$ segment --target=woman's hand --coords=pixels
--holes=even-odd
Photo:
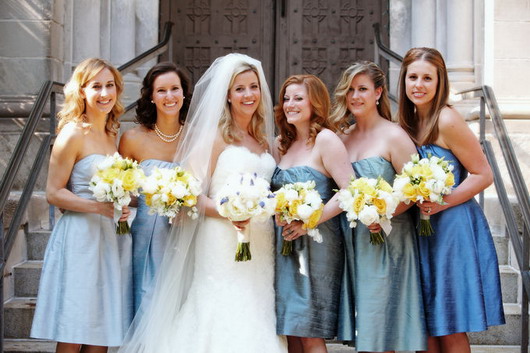
[[[382,228],[380,224],[376,223],[372,223],[371,225],[367,226],[368,230],[372,233],[378,233],[382,231]]]
[[[99,214],[105,217],[114,219],[114,207],[113,203],[109,202],[101,202],[93,201],[95,202],[96,210],[94,213]]]
[[[276,213],[274,217],[275,223],[278,227],[283,227],[287,225],[288,223],[286,221],[282,221],[279,215],[277,214]]]
[[[243,232],[248,224],[250,223],[250,219],[246,219],[248,220],[240,221],[232,221],[232,223],[236,229],[237,230]]]
[[[120,221],[126,221],[130,215],[131,213],[131,212],[128,206],[122,206],[122,214],[119,220]]]
[[[292,241],[298,238],[303,235],[307,234],[307,230],[303,228],[303,223],[300,221],[294,221],[284,226],[282,234],[282,235],[286,241]]]
[[[433,215],[448,208],[448,204],[444,205],[440,205],[439,203],[424,201],[423,203],[417,202],[416,201],[416,205],[420,208],[420,212],[423,214],[428,216]]]

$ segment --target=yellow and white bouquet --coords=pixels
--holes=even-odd
[[[345,211],[351,228],[356,227],[358,221],[368,226],[374,223],[379,224],[388,237],[392,229],[390,220],[399,202],[398,198],[393,195],[392,186],[381,177],[376,179],[372,178],[361,177],[356,179],[352,178],[347,188],[340,190],[338,198],[339,203],[339,207]],[[382,244],[385,240],[381,232],[370,233],[370,243],[374,245]]]
[[[216,203],[217,209],[220,215],[227,218],[232,221],[243,221],[251,219],[264,220],[271,217],[274,213],[276,201],[273,194],[270,190],[270,183],[256,174],[246,173],[244,174],[235,174],[228,178],[227,182],[224,187],[220,190],[216,198]],[[238,231],[237,233],[238,243],[234,260],[238,262],[251,260],[249,225],[247,225],[244,232]]]
[[[183,206],[190,208],[187,214],[193,219],[198,218],[197,199],[201,192],[201,182],[190,173],[178,165],[174,168],[154,168],[151,174],[143,180],[141,193],[145,195],[146,204],[149,206],[149,214],[157,213],[158,215],[169,217],[169,224]]]
[[[295,220],[303,222],[303,228],[308,230],[308,235],[312,237],[318,243],[322,243],[322,236],[316,226],[321,217],[324,206],[323,202],[319,193],[315,188],[315,181],[311,181],[286,184],[275,192],[277,202],[276,209],[276,213],[279,217],[280,221],[290,223]],[[292,253],[292,242],[284,239],[282,243],[281,255],[287,256]]]
[[[140,187],[145,177],[143,171],[139,166],[137,162],[127,158],[123,158],[117,151],[113,156],[108,156],[98,165],[96,174],[91,178],[89,188],[98,202],[113,202],[115,211],[114,220],[117,224],[117,234],[125,234],[129,232],[130,228],[127,221],[118,221],[121,216],[122,207],[128,205],[131,200],[131,195],[138,196]]]
[[[429,155],[428,158],[420,158],[418,154],[413,154],[410,161],[405,164],[402,170],[402,173],[396,176],[393,186],[394,192],[400,200],[406,203],[428,201],[444,205],[443,196],[451,193],[454,183],[453,166],[443,158]],[[424,215],[420,213],[419,235],[424,236],[429,236],[434,232],[430,222],[430,216]]]

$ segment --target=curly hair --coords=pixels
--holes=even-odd
[[[344,132],[350,126],[351,116],[347,106],[347,97],[352,81],[357,75],[364,74],[368,76],[372,81],[376,89],[382,86],[382,91],[377,108],[379,115],[390,121],[391,115],[390,102],[388,96],[385,73],[375,63],[368,61],[360,61],[355,63],[344,71],[335,90],[333,107],[331,115],[331,120],[337,132]]]
[[[160,62],[152,67],[147,73],[143,80],[141,91],[141,97],[137,100],[136,117],[137,122],[148,129],[153,130],[155,125],[157,116],[156,107],[152,102],[153,88],[154,82],[158,76],[170,72],[176,73],[180,79],[184,97],[182,106],[179,113],[179,121],[182,126],[185,122],[192,96],[191,82],[187,74],[178,66],[171,62]]]
[[[113,66],[105,60],[98,58],[89,58],[81,62],[75,69],[70,79],[66,84],[64,88],[65,101],[60,112],[57,113],[59,120],[57,130],[58,133],[68,122],[87,122],[86,117],[86,104],[82,94],[82,90],[90,80],[94,78],[102,69],[107,69],[113,74],[117,93],[117,100],[107,118],[105,129],[107,133],[114,135],[118,133],[120,124],[118,119],[124,111],[124,107],[120,100],[120,97],[123,91],[124,85],[122,77],[119,71]]]
[[[332,129],[332,125],[329,119],[330,104],[330,97],[327,89],[324,83],[317,77],[313,75],[293,75],[286,79],[280,90],[278,103],[274,108],[275,118],[275,122],[279,132],[279,150],[282,155],[285,154],[297,137],[296,129],[294,125],[288,123],[283,108],[284,102],[284,98],[287,87],[293,84],[305,85],[308,95],[308,100],[311,106],[311,112],[309,138],[307,144],[314,144],[317,134],[325,128]]]
[[[446,66],[443,58],[440,52],[434,48],[422,47],[410,49],[406,54],[403,60],[399,77],[398,120],[400,125],[417,145],[422,145],[428,143],[433,143],[437,138],[439,133],[438,126],[438,121],[441,110],[448,105],[449,91],[449,81]],[[406,96],[406,76],[409,65],[417,61],[425,61],[433,65],[437,70],[438,78],[438,82],[434,98],[428,114],[429,120],[426,126],[427,134],[423,135],[422,140],[418,140],[419,124],[419,120],[416,115],[415,104]]]
[[[248,133],[259,142],[262,146],[267,144],[267,143],[264,131],[265,121],[265,109],[263,100],[261,98],[257,108],[248,127]],[[231,116],[230,108],[230,104],[226,101],[223,113],[219,123],[219,127],[224,141],[228,144],[235,142],[240,142],[240,138],[237,133],[236,127]],[[235,80],[238,75],[247,72],[251,71],[255,73],[261,90],[261,84],[259,81],[259,73],[256,67],[247,63],[243,63],[234,70],[228,88],[227,95]]]

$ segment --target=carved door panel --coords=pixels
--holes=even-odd
[[[165,21],[170,20],[174,23],[172,45],[172,61],[188,69],[194,84],[213,61],[218,57],[233,52],[245,53],[254,58],[261,60],[269,83],[273,76],[273,52],[272,48],[274,35],[273,26],[273,0],[162,0],[160,10],[162,26]]]
[[[174,21],[171,55],[164,55],[188,70],[194,84],[215,58],[230,52],[241,52],[261,60],[274,98],[286,77],[293,74],[308,73],[317,75],[327,84],[329,89],[333,89],[343,70],[357,59],[373,60],[373,33],[372,24],[376,22],[387,24],[388,0],[160,0],[160,17],[161,27],[166,20]]]
[[[385,17],[388,12],[388,0],[285,0],[277,14],[279,30],[277,36],[277,80],[276,85],[281,84],[285,78],[292,74],[314,74],[323,80],[331,91],[335,86],[342,72],[356,60],[373,60],[373,22],[385,23]]]

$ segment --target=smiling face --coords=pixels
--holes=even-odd
[[[178,117],[181,108],[184,100],[183,91],[180,78],[176,72],[167,72],[156,77],[153,83],[153,89],[152,98],[153,102],[156,106],[157,116],[167,116]]]
[[[103,115],[105,116],[110,113],[116,102],[117,96],[117,90],[114,76],[110,70],[106,68],[104,68],[90,80],[85,84],[81,91],[81,95],[85,99],[86,107],[85,111],[87,115]]]
[[[370,114],[377,110],[376,102],[381,97],[382,87],[376,88],[375,87],[374,83],[367,74],[357,74],[352,80],[346,98],[347,105],[350,112],[357,117]]]
[[[438,83],[438,73],[436,67],[427,61],[421,60],[417,60],[410,64],[407,69],[405,79],[405,89],[407,97],[420,111],[428,109],[431,105],[436,94]]]
[[[303,123],[309,123],[312,113],[312,107],[310,103],[306,86],[303,84],[291,84],[286,87],[283,99],[283,110],[289,124],[296,125]]]
[[[249,118],[251,118],[256,111],[259,105],[261,97],[261,91],[258,77],[254,71],[250,70],[241,73],[236,76],[233,84],[230,88],[228,94],[228,101],[230,105],[230,110],[233,117],[242,116]]]

